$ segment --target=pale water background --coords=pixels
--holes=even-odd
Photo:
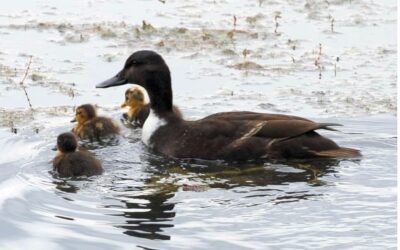
[[[396,1],[329,0],[325,1],[267,1],[181,1],[107,0],[42,1],[14,0],[0,7],[0,249],[7,249],[212,249],[396,249],[396,177],[397,111],[396,96],[397,66]],[[154,49],[164,56],[172,71],[175,104],[179,106],[187,119],[196,119],[219,111],[244,110],[300,115],[317,121],[342,123],[341,133],[322,132],[342,145],[361,149],[363,156],[360,160],[281,162],[235,166],[222,163],[171,161],[151,154],[140,141],[140,131],[124,128],[119,143],[111,145],[91,145],[98,158],[102,160],[106,171],[104,175],[86,180],[59,180],[50,174],[56,136],[62,132],[70,130],[74,107],[83,103],[97,103],[101,114],[119,119],[123,110],[119,109],[127,85],[109,89],[94,89],[95,84],[114,75],[122,66],[127,56],[138,49]],[[19,85],[31,56],[32,63],[25,83],[35,111],[29,111],[24,93]]]

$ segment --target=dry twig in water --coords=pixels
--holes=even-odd
[[[22,88],[23,89],[29,105],[31,109],[33,109],[30,99],[26,90],[26,88],[24,84],[24,82],[28,74],[32,60],[32,56],[30,56],[30,59],[24,75],[21,81],[20,80],[20,84]]]

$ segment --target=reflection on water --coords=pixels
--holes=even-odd
[[[129,210],[139,210],[132,212],[123,212],[122,216],[127,218],[125,225],[118,225],[117,227],[126,229],[127,230],[123,233],[131,236],[145,238],[149,239],[170,240],[170,236],[163,233],[163,228],[173,227],[173,219],[176,214],[174,211],[175,204],[167,202],[174,194],[169,192],[162,192],[146,195],[142,195],[123,197],[130,199],[138,199],[144,201],[143,203],[139,203],[127,200],[124,202]]]
[[[128,185],[132,179],[128,178],[120,178],[114,179],[114,183],[125,183],[126,185],[109,187],[110,189],[118,192],[111,198],[121,202],[117,205],[113,204],[102,205],[103,207],[115,211],[110,215],[123,217],[126,222],[113,225],[118,228],[124,229],[123,233],[130,236],[155,240],[170,240],[171,236],[165,229],[174,227],[174,219],[177,214],[175,203],[172,199],[179,190],[184,191],[205,192],[211,189],[220,189],[233,190],[237,193],[244,194],[243,198],[251,200],[255,198],[266,197],[270,203],[275,205],[303,200],[314,199],[324,195],[315,191],[311,188],[330,184],[320,179],[329,173],[335,173],[340,161],[336,159],[317,159],[269,162],[270,163],[257,163],[235,164],[223,162],[212,162],[193,160],[173,160],[154,155],[146,155],[145,160],[149,166],[145,171],[149,174],[148,178],[142,180],[142,185],[134,186]],[[54,181],[56,188],[64,192],[74,193],[78,192],[79,188],[67,180]],[[284,186],[299,182],[308,184],[309,190],[285,191]],[[222,204],[230,200],[218,200]],[[258,204],[248,204],[253,207]],[[121,164],[130,164],[128,161]],[[86,178],[80,181],[88,181]]]

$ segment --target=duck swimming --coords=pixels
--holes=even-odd
[[[185,121],[172,111],[173,100],[170,71],[162,57],[154,51],[142,50],[134,53],[127,59],[123,68],[117,75],[97,85],[99,89],[131,83],[137,84],[145,88],[150,98],[150,113],[143,127],[142,140],[145,144],[157,153],[176,158],[194,158],[210,160],[243,161],[261,159],[294,158],[327,157],[355,157],[361,155],[357,149],[341,147],[331,140],[317,133],[316,130],[320,129],[335,130],[329,127],[339,124],[327,123],[317,123],[304,118],[277,114],[268,114],[249,112],[228,112],[215,114],[196,121]]]
[[[72,133],[69,132],[58,135],[57,142],[58,154],[53,160],[53,170],[58,172],[60,177],[69,177],[86,176],[99,175],[103,173],[103,169],[99,160],[98,160],[87,151],[81,150],[77,151],[78,144],[75,135]]]
[[[71,131],[81,139],[88,139],[93,142],[93,138],[100,141],[103,137],[113,136],[118,134],[120,130],[119,126],[116,122],[109,118],[97,116],[96,110],[94,106],[90,104],[85,104],[77,107],[75,117],[71,122],[77,122],[77,125]]]
[[[121,108],[129,107],[128,112],[123,114],[124,119],[134,126],[142,128],[150,112],[150,105],[145,103],[145,96],[142,89],[141,90],[137,85],[126,90],[125,95],[125,101],[121,104]],[[180,111],[176,106],[173,106],[173,110],[179,117],[183,117]]]

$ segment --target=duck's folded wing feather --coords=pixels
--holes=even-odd
[[[331,123],[316,123],[308,121],[298,120],[274,120],[272,121],[264,122],[263,126],[253,135],[255,136],[276,139],[280,138],[282,139],[286,139],[295,137],[317,129],[336,130],[329,126],[342,126],[341,124]]]
[[[208,116],[202,119],[221,119],[233,121],[241,120],[244,121],[244,120],[249,121],[262,121],[283,120],[297,120],[310,121],[308,119],[296,116],[284,115],[280,114],[276,114],[262,113],[246,111],[235,111],[231,112],[222,112],[213,114]]]

